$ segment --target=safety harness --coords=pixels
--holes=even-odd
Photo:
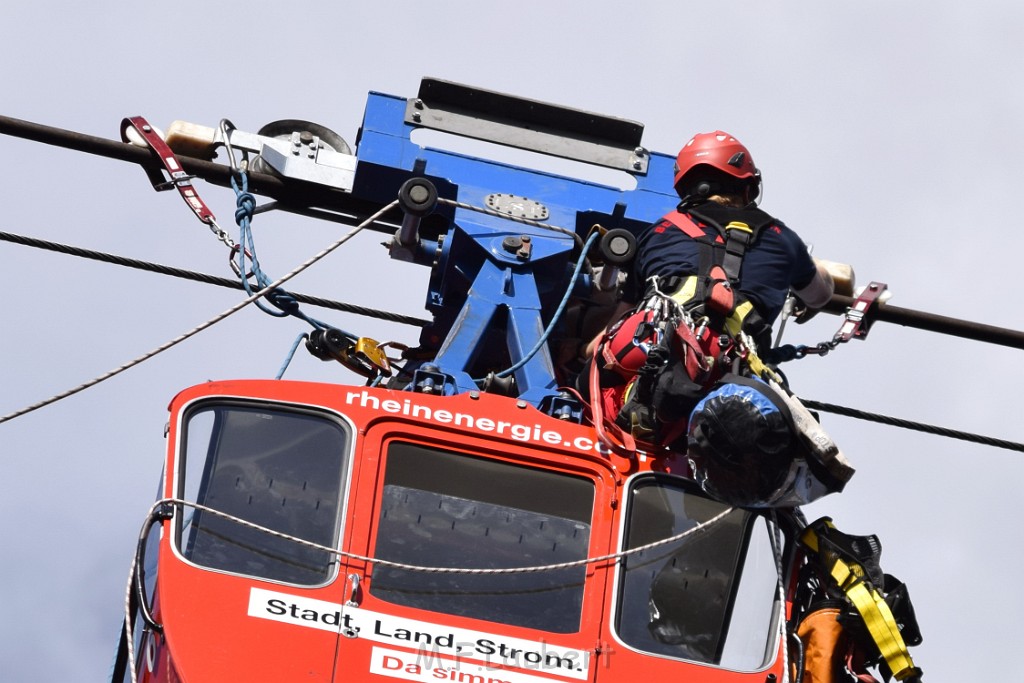
[[[887,681],[892,677],[899,681],[919,681],[923,673],[914,664],[908,649],[923,642],[906,586],[890,575],[883,573],[879,565],[881,545],[876,536],[854,536],[838,531],[829,518],[823,517],[805,528],[798,539],[807,552],[807,563],[802,570],[795,607],[794,620],[799,622],[798,633],[802,633],[808,668],[813,660],[821,670],[812,672],[812,680],[833,681],[831,668],[843,666],[856,675],[865,667],[878,667]],[[821,621],[832,626],[831,636],[821,637]],[[833,624],[836,619],[841,628],[837,631]]]
[[[757,208],[738,209],[709,202],[683,212],[676,210],[666,215],[663,220],[672,224],[694,240],[699,248],[698,274],[684,279],[673,298],[683,302],[690,315],[699,313],[708,316],[710,326],[721,330],[734,337],[743,329],[759,341],[758,337],[768,331],[768,327],[749,300],[739,290],[744,256],[765,228],[777,222],[772,216]]]
[[[770,329],[749,300],[738,290],[744,257],[763,229],[777,221],[759,209],[737,209],[709,203],[698,208],[671,212],[661,220],[679,229],[699,245],[699,274],[685,277],[651,278],[643,304],[613,327],[598,346],[589,381],[592,397],[602,405],[595,412],[595,422],[603,422],[603,414],[614,416],[615,424],[624,432],[619,441],[632,446],[632,437],[669,446],[685,432],[688,412],[734,362],[742,360],[754,375],[762,376],[769,371],[758,355],[758,345],[767,342]],[[601,398],[594,395],[599,385]]]

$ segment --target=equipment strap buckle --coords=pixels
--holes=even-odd
[[[871,282],[856,299],[851,307],[847,309],[843,323],[833,339],[833,344],[844,343],[852,339],[865,339],[874,321],[880,300],[887,287],[886,283]]]
[[[144,169],[154,189],[160,191],[176,188],[188,206],[202,222],[211,225],[216,225],[215,216],[198,194],[190,181],[194,176],[186,174],[174,153],[151,125],[141,115],[123,119],[121,123],[121,139],[127,143],[133,142],[128,130],[133,129],[157,156],[168,176],[168,181],[158,169],[146,167]]]

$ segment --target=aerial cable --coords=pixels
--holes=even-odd
[[[32,247],[155,273],[244,291],[244,287],[240,280],[221,277],[165,265],[87,249],[6,232],[0,232],[0,240]],[[296,301],[306,304],[402,324],[421,327],[430,324],[428,320],[356,305],[294,292],[288,292]]]
[[[398,204],[396,199],[369,217],[333,243],[301,264],[285,275],[219,314],[189,331],[122,365],[78,386],[16,411],[0,417],[0,424],[34,411],[92,387],[133,367],[163,352],[218,323],[255,301],[265,296],[274,289],[282,285],[310,267],[334,251]]]
[[[1018,443],[922,423],[892,417],[812,400],[800,398],[801,403],[811,410],[817,410],[903,428],[941,436],[1024,453],[1024,443]]]
[[[243,290],[243,286],[239,281],[154,263],[1,231],[0,241],[4,241],[89,259],[228,288]],[[851,408],[801,398],[802,402],[811,409],[938,435],[1020,452],[1024,452],[1024,444],[944,428],[871,413]],[[303,294],[290,293],[296,300],[302,303],[402,324],[421,327],[429,324],[428,320],[368,308]],[[23,411],[0,418],[1,423],[88,387],[74,390]]]

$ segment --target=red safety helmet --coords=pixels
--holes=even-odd
[[[675,176],[673,186],[678,190],[685,176],[693,170],[702,166],[708,166],[740,180],[753,179],[758,183],[760,179],[760,175],[747,148],[734,137],[720,130],[710,133],[701,133],[696,135],[687,142],[678,153],[675,166]]]

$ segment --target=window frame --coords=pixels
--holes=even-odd
[[[189,421],[198,412],[213,408],[238,408],[299,415],[325,420],[339,427],[345,438],[339,482],[337,506],[331,542],[326,544],[338,551],[346,534],[346,525],[355,472],[359,434],[352,419],[343,413],[321,405],[243,396],[220,395],[200,397],[185,404],[178,411],[171,486],[175,499],[186,500],[188,457],[186,450],[189,436]],[[317,589],[333,584],[346,566],[346,558],[337,554],[329,561],[330,567],[323,581],[315,583],[296,583],[256,574],[229,570],[197,563],[187,557],[183,551],[184,519],[188,512],[189,505],[175,504],[175,514],[172,520],[170,546],[175,557],[184,564],[206,572],[257,580],[273,584],[304,589]],[[209,457],[209,452],[202,454],[203,463],[200,480],[208,473]],[[199,492],[197,488],[196,500],[188,502],[198,502]]]
[[[656,472],[641,472],[630,477],[623,487],[624,504],[615,547],[620,551],[624,551],[633,513],[634,498],[633,493],[639,486],[653,481],[666,484],[670,487],[681,489],[685,494],[720,504],[725,509],[733,507],[746,515],[736,563],[729,587],[728,605],[722,614],[723,629],[716,650],[716,656],[712,661],[651,650],[629,641],[620,633],[619,622],[624,605],[625,561],[617,561],[612,581],[611,599],[608,611],[608,630],[615,641],[632,652],[642,656],[689,663],[725,670],[753,673],[762,672],[771,666],[779,646],[779,630],[784,608],[780,609],[777,582],[772,596],[769,623],[764,626],[765,638],[762,661],[755,667],[736,668],[722,661],[728,645],[729,635],[738,627],[733,621],[737,599],[743,588],[744,574],[750,564],[750,553],[756,526],[768,519],[763,511],[740,508],[716,501],[703,493],[696,482],[681,476]],[[791,536],[792,529],[784,514],[778,519],[783,529],[783,566],[789,566],[787,562],[792,552]],[[790,581],[787,575],[785,586]]]
[[[378,557],[378,537],[381,532],[381,519],[388,465],[392,446],[399,444],[435,451],[444,455],[481,461],[494,465],[520,468],[548,476],[575,479],[586,486],[589,498],[589,518],[583,522],[587,527],[588,539],[581,560],[590,556],[595,543],[595,532],[606,527],[597,517],[597,507],[601,496],[600,487],[604,480],[590,468],[580,466],[578,461],[562,467],[553,467],[552,462],[536,458],[510,457],[508,453],[497,454],[483,444],[442,442],[423,438],[422,434],[408,435],[391,433],[379,442],[381,462],[378,471],[378,486],[373,498],[373,516],[367,540],[371,557]],[[477,615],[441,610],[431,607],[396,602],[376,592],[372,580],[367,593],[377,603],[397,609],[419,611],[452,619],[463,619],[489,624],[494,628],[522,628],[546,633],[553,637],[571,636],[585,630],[588,597],[593,597],[594,591],[589,583],[592,577],[592,567],[583,564],[580,579],[578,620],[571,630],[549,630],[537,625],[528,625]]]

